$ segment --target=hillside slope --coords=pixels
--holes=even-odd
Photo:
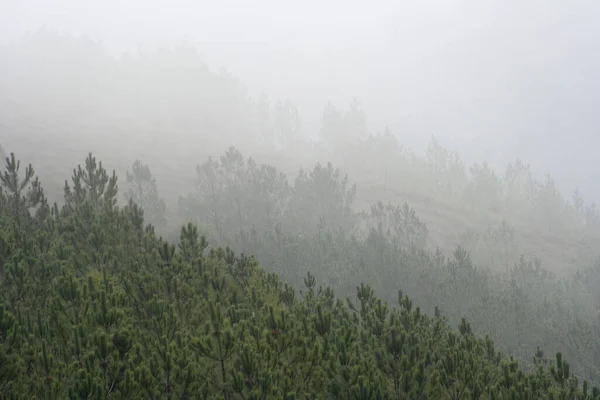
[[[600,399],[600,390],[578,382],[560,353],[549,363],[538,350],[533,373],[524,373],[515,361],[501,357],[490,338],[477,339],[463,318],[457,333],[450,331],[442,315],[427,316],[400,291],[395,308],[378,299],[369,285],[358,285],[353,299],[338,300],[331,289],[319,286],[312,274],[305,274],[303,291],[297,292],[260,267],[254,258],[223,248],[211,248],[192,223],[182,227],[177,247],[155,236],[152,226],[144,224],[143,213],[134,202],[120,209],[115,203],[118,182],[90,155],[72,179],[76,184],[65,192],[64,207],[50,207],[33,181],[21,188],[4,179],[0,202],[0,390],[0,398],[159,398],[258,399],[271,398],[382,399],[386,398],[441,399],[483,398],[498,399],[567,398]],[[17,180],[16,164],[7,165],[6,172]]]
[[[430,229],[431,247],[440,247],[447,255],[451,253],[457,245],[465,246],[472,252],[478,262],[496,272],[503,271],[503,263],[495,264],[476,256],[476,248],[486,245],[476,242],[470,247],[466,235],[472,233],[482,236],[487,229],[499,226],[506,219],[515,230],[512,262],[516,262],[521,254],[531,257],[539,257],[546,268],[561,276],[570,274],[583,253],[588,254],[590,246],[598,240],[577,229],[560,225],[550,231],[531,215],[516,214],[507,209],[495,210],[479,206],[471,206],[458,199],[441,194],[421,185],[417,187],[412,181],[423,180],[417,172],[399,174],[395,183],[383,183],[380,178],[369,176],[349,163],[336,165],[351,173],[350,177],[358,186],[355,211],[364,211],[378,201],[400,204],[406,202],[411,205]],[[54,198],[61,196],[64,181],[55,177],[69,174],[73,164],[77,162],[76,155],[92,151],[112,166],[123,177],[135,159],[139,159],[150,165],[154,172],[159,188],[171,211],[175,211],[178,196],[191,188],[196,178],[195,167],[212,154],[217,154],[226,149],[224,145],[213,151],[203,146],[201,139],[183,138],[179,140],[174,139],[168,155],[162,153],[163,146],[152,146],[165,140],[151,136],[136,139],[129,132],[121,129],[105,135],[97,128],[98,135],[96,140],[91,140],[90,135],[94,128],[82,125],[81,130],[86,136],[77,136],[74,129],[61,130],[65,135],[48,137],[42,129],[25,125],[17,128],[11,125],[5,140],[22,159],[38,165],[39,175],[47,191]],[[275,166],[292,180],[300,168],[310,168],[317,162],[326,162],[332,157],[316,150],[311,154],[294,152],[277,154],[256,150],[249,152],[258,162]],[[49,158],[49,154],[62,154],[58,160]],[[183,149],[188,149],[189,154],[184,154]]]

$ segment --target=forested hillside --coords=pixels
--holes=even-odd
[[[333,290],[307,271],[299,292],[261,268],[255,258],[226,247],[211,247],[192,222],[182,227],[176,245],[156,236],[153,226],[145,223],[143,210],[133,201],[123,208],[116,205],[120,181],[90,154],[65,185],[63,207],[50,204],[32,166],[25,166],[12,153],[3,172],[0,199],[0,282],[2,286],[0,312],[0,397],[9,399],[28,398],[213,398],[217,399],[316,398],[378,399],[389,398],[598,399],[600,391],[577,379],[560,353],[548,360],[539,348],[532,356],[535,369],[524,373],[518,362],[500,355],[489,337],[477,338],[465,318],[453,332],[437,308],[430,317],[399,289],[392,304],[377,297],[370,285],[360,283],[346,300],[336,297]],[[314,234],[323,239],[312,247],[297,248],[296,254],[314,254],[319,248],[345,250],[325,245],[337,232],[326,233],[326,221]],[[474,273],[460,249],[446,269]],[[310,183],[319,173],[335,177],[329,165],[297,180],[311,194]],[[371,232],[371,246],[385,246],[381,229]],[[306,213],[299,196],[296,215]],[[346,214],[343,207],[333,214],[343,220]],[[313,264],[311,270],[324,271],[324,265]],[[341,195],[346,199],[353,194],[351,187]],[[363,266],[369,269],[369,259],[362,258]]]
[[[249,96],[239,81],[225,71],[210,71],[192,45],[112,59],[98,43],[44,30],[0,50],[0,147],[3,173],[0,206],[0,398],[240,398],[362,398],[463,399],[599,398],[591,388],[600,384],[600,210],[577,190],[568,197],[550,175],[540,177],[527,162],[518,159],[500,172],[484,162],[470,165],[432,136],[427,150],[422,155],[402,145],[402,132],[369,132],[366,115],[356,100],[347,107],[325,106],[318,141],[309,141],[293,101]]]
[[[515,264],[507,257],[511,243],[511,226],[505,221],[489,230],[489,239],[493,247],[487,254],[503,266],[497,274],[479,266],[464,247],[458,245],[448,256],[438,248],[430,248],[430,230],[410,204],[375,202],[367,212],[354,213],[358,185],[331,164],[317,164],[309,170],[301,170],[291,182],[275,167],[258,163],[231,147],[220,157],[211,158],[198,165],[196,181],[190,182],[189,194],[180,197],[178,204],[179,219],[196,223],[211,242],[256,255],[263,265],[300,290],[305,275],[310,272],[341,296],[353,295],[356,286],[367,281],[384,301],[393,305],[398,289],[404,290],[425,312],[433,313],[436,306],[456,327],[464,316],[473,323],[475,332],[481,335],[490,334],[503,350],[522,359],[528,365],[538,346],[552,352],[562,351],[571,360],[576,372],[595,381],[599,379],[600,351],[597,340],[600,335],[598,280],[600,276],[600,265],[596,259],[566,278],[561,278],[547,269],[539,258],[521,256]],[[150,189],[147,193],[158,193],[149,170],[148,179],[137,182]],[[148,204],[159,204],[162,199],[156,194],[142,198]],[[160,216],[147,215],[159,221]]]

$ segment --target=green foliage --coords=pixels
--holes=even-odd
[[[401,247],[422,249],[426,247],[429,234],[427,227],[418,217],[415,210],[405,203],[401,207],[390,204],[384,206],[382,202],[378,202],[376,205],[372,205],[369,213],[362,213],[360,216],[366,223],[367,228],[376,229],[377,233],[388,238],[397,240]]]
[[[290,209],[291,225],[302,231],[313,232],[318,228],[349,231],[353,224],[353,205],[356,195],[356,184],[350,185],[347,174],[342,177],[339,169],[335,169],[329,162],[326,166],[318,164],[309,172],[301,170],[294,183],[294,195],[290,203]]]
[[[197,167],[197,179],[195,183],[196,192],[185,197],[180,197],[178,203],[179,213],[183,218],[210,222],[216,233],[217,240],[222,241],[229,232],[237,232],[255,227],[263,229],[271,229],[281,223],[286,212],[291,190],[286,177],[273,167],[265,165],[257,165],[253,159],[245,160],[242,155],[237,149],[230,147],[222,157],[219,162],[210,158]]]
[[[517,229],[505,218],[482,233],[472,232],[471,237],[448,258],[438,249],[431,250],[428,246],[429,231],[414,209],[406,203],[401,206],[379,202],[372,206],[369,212],[355,213],[347,206],[354,198],[355,185],[349,188],[346,177],[342,178],[333,166],[316,165],[311,174],[301,172],[293,186],[289,186],[285,177],[273,167],[265,166],[258,168],[252,159],[244,160],[236,149],[229,149],[218,165],[225,187],[220,197],[223,226],[218,244],[230,246],[241,252],[255,254],[266,269],[276,272],[294,288],[301,289],[303,277],[310,272],[342,297],[350,296],[359,282],[368,281],[388,303],[394,302],[394,294],[400,285],[426,311],[441,310],[454,327],[466,316],[473,322],[473,331],[478,334],[490,334],[501,349],[519,358],[525,368],[531,368],[530,356],[539,345],[552,351],[560,351],[573,361],[573,372],[599,383],[597,366],[600,359],[595,343],[600,331],[594,285],[583,285],[575,280],[560,280],[543,267],[539,258],[522,256]],[[494,275],[481,266],[504,270],[503,274]],[[200,208],[196,216],[211,216]],[[202,203],[202,199],[191,195],[188,199]]]
[[[57,317],[48,311],[59,279],[68,288],[72,279],[84,285],[92,274],[96,288],[105,275],[119,288],[137,279],[146,293],[162,293],[181,318],[190,318],[194,286],[193,274],[200,274],[211,290],[229,289],[229,284],[249,285],[259,290],[255,275],[242,272],[253,259],[236,254],[256,254],[267,271],[278,271],[288,282],[280,292],[266,297],[287,310],[305,299],[295,293],[311,270],[314,274],[307,281],[316,292],[314,280],[328,284],[324,297],[328,303],[332,292],[342,297],[353,295],[357,284],[367,280],[386,305],[396,304],[395,291],[402,286],[421,309],[444,315],[460,333],[491,334],[500,349],[521,359],[521,365],[531,369],[530,355],[540,346],[554,353],[559,352],[573,362],[562,381],[580,375],[598,382],[600,357],[596,339],[600,336],[598,288],[597,245],[600,234],[600,217],[595,204],[586,204],[577,191],[569,204],[562,196],[551,177],[538,183],[527,165],[518,160],[500,175],[484,164],[468,169],[458,156],[433,138],[424,158],[401,146],[392,134],[366,136],[366,117],[355,101],[348,111],[329,106],[324,114],[322,133],[339,169],[321,165],[301,173],[291,185],[278,169],[246,159],[235,148],[198,169],[198,191],[180,202],[186,229],[169,234],[169,245],[155,237],[152,213],[141,197],[120,208],[115,207],[117,183],[91,156],[73,175],[72,182],[65,185],[65,207],[49,206],[32,168],[20,172],[14,156],[7,168],[0,198],[0,273],[3,307],[12,313],[6,324],[23,327],[21,337],[29,337],[35,324],[39,332],[55,332],[43,325]],[[51,74],[27,76],[35,86],[48,84],[64,73],[77,73],[83,84],[70,86],[56,95],[55,107],[45,104],[38,109],[54,116],[66,105],[76,106],[89,84],[97,84],[84,65],[91,55],[111,77],[94,89],[95,99],[119,98],[127,108],[147,116],[140,119],[154,128],[162,122],[164,130],[217,131],[204,146],[222,146],[244,129],[246,143],[260,135],[272,143],[276,134],[290,139],[280,145],[300,154],[294,140],[300,125],[293,103],[278,103],[273,114],[267,100],[252,105],[238,83],[226,73],[210,73],[193,50],[185,46],[135,58],[126,56],[120,64],[110,62],[98,45],[46,33],[25,39],[21,62],[12,64],[47,65],[56,59],[36,58],[34,49],[42,42],[52,42],[54,54],[73,55],[69,68],[45,68]],[[460,202],[439,207],[455,210],[462,223],[466,204],[473,215],[484,216],[484,230],[471,232],[474,245],[442,250],[427,248],[427,236],[441,233],[455,246],[455,226],[424,225],[432,215],[420,215],[403,200],[409,196],[413,199]],[[0,356],[3,364],[30,375],[29,360],[36,354],[44,355],[44,367],[54,368],[56,344],[52,340],[23,350],[16,359],[12,341]],[[539,250],[544,263],[560,252],[577,259],[580,269],[574,278],[555,278],[532,253]],[[205,234],[212,245],[232,246],[218,251],[226,280],[209,275]],[[381,397],[380,389],[367,387],[373,376],[362,376],[351,384],[348,394]],[[345,172],[369,184],[357,199],[355,189],[344,176]],[[186,124],[176,127],[159,116],[163,110],[186,118]],[[99,382],[89,381],[76,389],[83,394],[99,393]],[[387,197],[370,213],[355,214],[352,206],[369,206],[381,197]],[[192,271],[174,278],[168,270],[191,263]],[[94,322],[103,328],[115,325],[108,313]],[[507,382],[517,373],[512,361],[506,364]],[[164,102],[175,93],[184,94],[184,103]],[[169,296],[186,286],[179,304]],[[171,77],[157,85],[147,85],[159,75]],[[128,325],[116,341],[128,341]],[[260,127],[253,125],[253,112],[261,115]],[[108,117],[95,101],[85,103]],[[516,387],[510,397],[529,396]],[[543,379],[548,398],[557,397]],[[409,200],[418,211],[422,210],[421,200]],[[393,196],[401,199],[399,205],[386,202]],[[156,359],[154,365],[166,365],[166,358]],[[329,325],[323,322],[316,331],[320,334]],[[154,273],[170,283],[158,284]],[[217,96],[206,96],[206,84]],[[86,113],[70,113],[69,121]],[[486,267],[503,273],[495,277]],[[164,269],[151,264],[161,259]],[[465,315],[473,326],[461,323]],[[433,237],[430,243],[446,245]],[[509,397],[495,391],[494,397]],[[460,387],[454,396],[465,394]],[[142,283],[152,282],[150,290]]]
[[[18,240],[23,232],[13,233],[14,220],[23,216],[11,212],[6,194],[1,194],[0,263],[2,291],[0,295],[0,398],[119,398],[226,399],[307,398],[352,399],[409,398],[413,399],[504,398],[559,398],[600,399],[600,392],[577,380],[560,352],[553,363],[546,361],[538,347],[534,361],[537,369],[526,373],[515,360],[502,358],[490,338],[476,339],[470,324],[463,317],[454,333],[436,307],[435,317],[429,317],[400,290],[391,304],[377,297],[371,286],[360,283],[344,304],[330,287],[317,286],[317,278],[308,271],[303,277],[303,289],[298,292],[260,267],[254,258],[227,248],[210,248],[193,223],[181,228],[178,246],[156,237],[150,224],[144,228],[143,211],[133,202],[120,209],[113,200],[117,192],[115,176],[112,180],[90,154],[84,171],[81,167],[73,174],[74,189],[65,190],[67,205],[61,211],[55,206],[48,217],[28,213],[37,228],[28,230],[28,241]],[[349,239],[320,230],[316,234],[320,241],[306,247],[307,252],[321,250],[320,260],[326,260],[327,249],[341,246],[332,260],[339,260],[354,246],[363,246],[352,256],[381,257],[378,247],[390,254],[400,249],[374,229],[365,243],[343,244]],[[465,250],[458,248],[453,259],[443,262],[453,278],[456,300],[461,281],[471,281],[471,287],[485,287]],[[241,165],[233,152],[223,160],[223,165]],[[412,252],[399,257],[423,257],[422,252]],[[520,272],[540,271],[523,264]],[[236,170],[225,169],[232,181]],[[403,216],[413,214],[404,206]]]
[[[86,204],[94,208],[102,207],[106,206],[111,207],[116,203],[116,195],[118,190],[116,174],[114,170],[111,178],[103,167],[101,162],[97,163],[96,159],[90,152],[85,161],[85,166],[83,169],[79,164],[78,168],[73,170],[72,183],[72,187],[65,181],[64,191],[65,209],[68,212],[74,212],[81,204]]]
[[[30,211],[37,208],[38,217],[42,217],[46,214],[48,207],[40,181],[35,175],[35,171],[31,164],[26,167],[24,176],[20,177],[20,161],[18,161],[12,152],[10,156],[6,158],[6,168],[0,176],[1,192],[3,199],[2,204],[8,211],[14,226],[13,233],[16,235],[27,232],[31,221],[30,216]]]
[[[2,398],[188,398],[225,399],[303,398],[360,399],[397,398],[558,398],[598,399],[600,394],[585,383],[581,389],[559,352],[555,364],[546,363],[538,349],[535,372],[525,373],[515,361],[503,360],[490,339],[478,340],[463,317],[457,333],[451,331],[439,313],[429,318],[403,292],[398,293],[395,307],[376,297],[372,287],[362,284],[356,287],[356,300],[339,301],[329,287],[318,286],[309,271],[304,277],[304,289],[298,293],[258,266],[254,258],[223,248],[211,248],[192,223],[182,227],[178,247],[156,237],[151,227],[144,228],[142,212],[134,202],[121,209],[112,200],[116,194],[116,178],[109,180],[105,170],[89,155],[85,172],[79,167],[73,178],[75,190],[64,190],[70,206],[54,211],[45,219],[29,213],[39,228],[29,231],[30,242],[17,241],[12,222],[23,215],[13,214],[10,207],[3,206],[0,230],[0,261],[3,291],[0,296],[0,393]],[[458,250],[448,268],[467,271],[472,268],[466,251]],[[2,194],[3,205],[7,204],[7,196]]]

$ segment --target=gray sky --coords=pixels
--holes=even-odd
[[[342,107],[357,96],[367,114],[370,127],[374,132],[387,125],[405,142],[421,150],[432,134],[470,161],[485,158],[500,167],[520,156],[537,170],[551,172],[567,192],[579,185],[587,196],[600,201],[600,171],[594,158],[600,120],[596,109],[600,84],[598,51],[600,38],[594,25],[600,15],[600,2],[589,0],[558,1],[475,0],[389,1],[328,1],[222,0],[211,2],[203,0],[92,1],[78,0],[0,0],[0,39],[5,42],[18,39],[26,30],[36,30],[45,25],[102,40],[114,55],[142,44],[147,48],[188,39],[197,44],[213,66],[224,65],[247,85],[252,93],[267,92],[272,99],[289,97],[297,104],[306,130],[317,131],[322,109],[329,100]]]

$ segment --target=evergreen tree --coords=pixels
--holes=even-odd
[[[156,183],[149,167],[137,160],[133,163],[131,172],[127,171],[126,178],[129,185],[127,193],[128,200],[130,199],[138,205],[144,210],[144,214],[146,221],[160,228],[164,227],[166,220],[166,203],[159,195]]]
[[[27,231],[31,222],[31,209],[37,209],[41,213],[45,213],[48,207],[40,181],[35,175],[35,171],[31,164],[26,167],[24,176],[20,176],[20,161],[16,159],[13,152],[10,156],[6,158],[6,164],[4,172],[0,176],[3,191],[0,192],[3,198],[3,204],[10,210],[9,212],[14,225],[13,233],[16,235]]]

